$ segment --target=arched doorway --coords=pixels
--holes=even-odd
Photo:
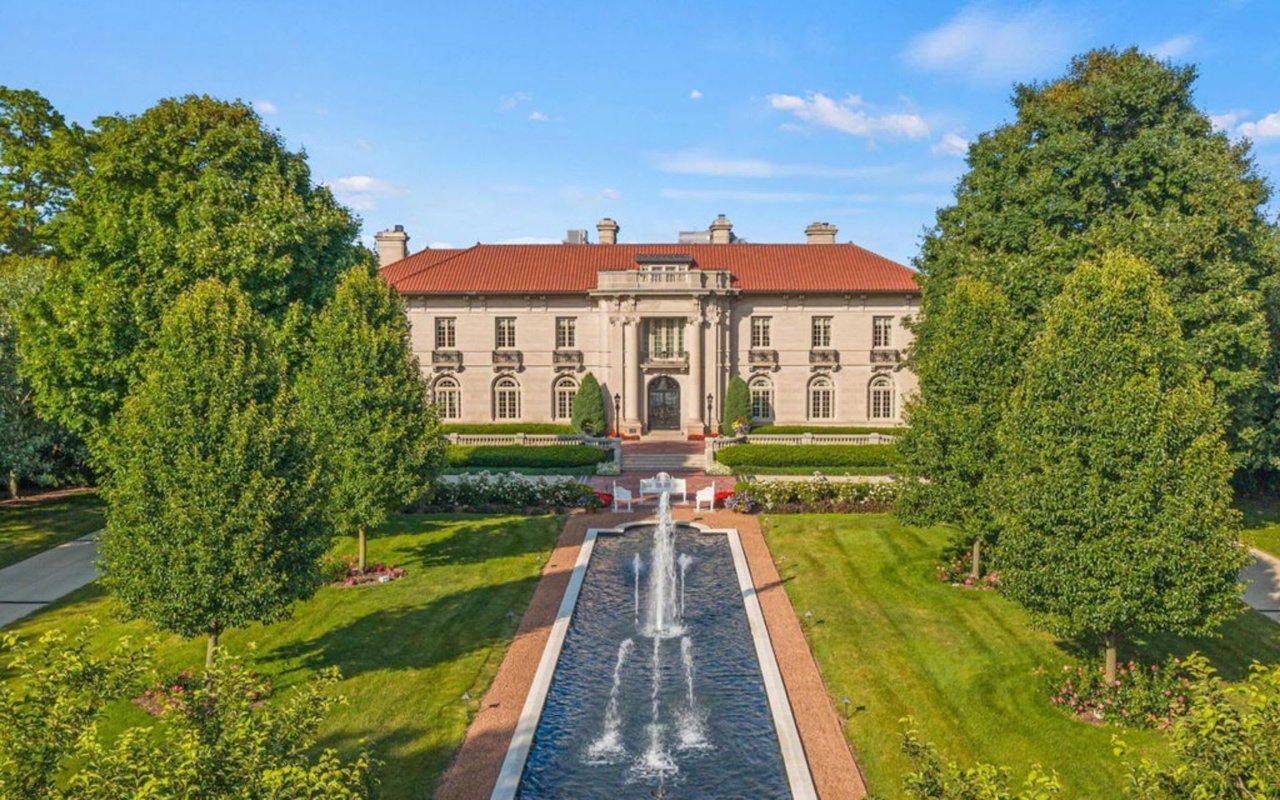
[[[673,378],[664,375],[655,378],[649,383],[647,401],[647,422],[650,430],[679,430],[681,422],[680,389],[678,383]]]

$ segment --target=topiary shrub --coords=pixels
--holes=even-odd
[[[569,467],[594,465],[610,457],[606,451],[596,447],[576,444],[570,445],[533,446],[512,445],[490,446],[448,446],[446,453],[448,466],[454,468],[467,467],[512,468],[522,467],[535,468]]]
[[[572,406],[571,425],[577,431],[585,435],[598,436],[605,432],[605,409],[604,400],[600,385],[592,373],[588,372],[583,379],[575,395]]]
[[[715,458],[725,466],[736,467],[890,467],[900,464],[901,460],[895,445],[796,445],[774,444],[737,444],[718,450]]]
[[[740,424],[745,424],[749,429],[751,420],[750,392],[746,383],[740,376],[735,375],[729,382],[727,386],[722,410],[721,427],[721,433],[729,437],[737,434],[736,427]]]

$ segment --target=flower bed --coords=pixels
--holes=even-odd
[[[358,564],[358,558],[354,556],[325,556],[321,561],[321,568],[325,583],[331,586],[350,587],[386,583],[405,577],[407,571],[400,567],[378,563],[371,566],[367,565],[362,571]]]
[[[167,681],[158,682],[138,696],[133,698],[131,702],[150,715],[157,717],[186,706],[203,683],[203,678],[195,674],[191,668],[186,668]],[[251,671],[248,692],[249,700],[254,707],[259,707],[270,693],[271,685],[270,679],[260,677],[256,671]]]
[[[860,513],[886,511],[892,506],[896,493],[896,485],[892,483],[835,482],[821,476],[805,481],[762,481],[758,480],[740,481],[735,487],[734,493],[725,504],[726,508],[744,513],[754,513],[761,510],[776,513]]]
[[[1188,696],[1192,683],[1191,675],[1182,665],[1181,660],[1175,657],[1161,665],[1142,665],[1132,661],[1117,666],[1116,679],[1108,684],[1102,666],[1065,665],[1056,673],[1041,670],[1051,694],[1051,702],[1070,711],[1081,720],[1097,724],[1109,724],[1166,729],[1173,723],[1174,719],[1188,712]]]
[[[972,566],[973,560],[972,551],[966,548],[947,561],[935,564],[935,576],[937,580],[959,587],[987,590],[999,589],[1000,582],[998,573],[992,572],[984,574],[975,580],[972,575]]]
[[[434,482],[427,500],[416,505],[412,510],[418,512],[443,511],[472,511],[484,513],[502,513],[506,512],[533,513],[559,512],[574,508],[589,508],[599,501],[591,487],[568,478],[552,480],[530,480],[518,475],[482,472]]]

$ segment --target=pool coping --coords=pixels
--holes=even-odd
[[[817,794],[790,701],[779,668],[739,532],[736,528],[715,528],[688,520],[674,520],[675,524],[693,528],[704,534],[724,535],[728,543],[738,585],[759,667],[787,781],[793,800],[817,800]],[[517,793],[563,647],[598,536],[602,534],[625,536],[630,528],[652,526],[657,520],[643,519],[623,523],[611,528],[589,528],[586,532],[567,586],[494,788],[489,800],[514,800]]]
[[[512,639],[471,720],[465,738],[434,788],[435,800],[486,800],[490,797],[562,599],[580,547],[589,528],[612,528],[621,524],[652,519],[652,509],[621,513],[574,511],[567,515],[554,547],[542,564],[541,576]],[[867,797],[866,782],[844,730],[846,723],[825,683],[772,556],[758,517],[721,510],[701,511],[677,504],[672,510],[677,521],[703,521],[715,527],[738,529],[791,706],[820,800],[862,800]]]

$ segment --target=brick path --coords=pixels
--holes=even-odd
[[[489,797],[495,783],[587,528],[608,527],[652,516],[652,509],[628,514],[573,514],[567,521],[515,637],[453,763],[443,777],[435,797],[439,800],[482,800]],[[818,794],[822,800],[860,800],[866,796],[865,782],[844,737],[840,721],[770,555],[757,518],[722,511],[694,514],[690,507],[677,507],[673,513],[677,520],[691,520],[714,527],[737,528],[739,534]]]

